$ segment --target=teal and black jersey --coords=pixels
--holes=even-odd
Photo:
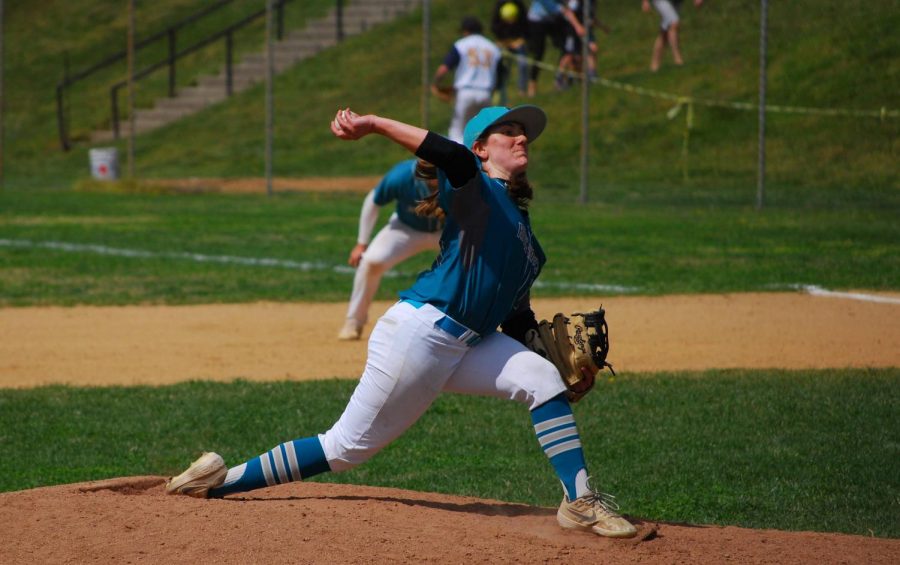
[[[476,157],[466,149],[469,161],[476,160],[472,176],[456,187],[452,186],[445,168],[439,170],[439,202],[446,214],[445,225],[440,244],[440,253],[430,269],[422,273],[411,288],[400,293],[401,299],[429,303],[460,323],[483,336],[494,332],[520,302],[528,299],[529,290],[547,259],[533,233],[527,212],[520,210],[508,194],[504,181],[490,178],[480,170]],[[460,184],[458,175],[449,174]],[[463,146],[455,144],[457,154]]]
[[[374,191],[374,203],[379,206],[384,206],[396,200],[396,212],[400,221],[417,231],[428,232],[434,232],[440,230],[441,222],[435,218],[428,218],[416,215],[415,208],[418,202],[429,195],[430,191],[425,182],[415,177],[416,159],[402,161],[394,166],[382,179]]]

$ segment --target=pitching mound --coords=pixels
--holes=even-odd
[[[256,491],[251,496],[222,500],[202,500],[164,495],[162,477],[136,477],[0,494],[0,518],[3,522],[6,541],[0,547],[0,562],[105,563],[260,563],[264,562],[313,563],[620,563],[637,562],[651,564],[727,562],[738,563],[896,563],[900,553],[900,541],[853,536],[645,522],[634,518],[640,529],[637,539],[611,540],[585,533],[560,530],[555,523],[555,510],[488,500],[381,488],[319,483],[298,483]]]

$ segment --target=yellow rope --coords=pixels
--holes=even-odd
[[[600,77],[590,79],[592,83],[608,88],[654,98],[673,101],[677,103],[679,108],[685,104],[696,104],[711,107],[720,107],[738,110],[755,111],[759,108],[758,104],[742,102],[732,102],[679,95],[653,89],[637,86],[622,82]],[[765,107],[766,112],[865,118],[873,117],[883,120],[890,118],[900,118],[900,110],[889,110],[885,107],[875,110],[859,110],[839,108],[824,108],[778,105],[767,105]],[[555,66],[526,57],[530,65],[536,65],[540,68],[551,71],[557,71]],[[571,78],[584,79],[584,73],[576,73],[572,71],[565,71]],[[503,54],[508,57],[520,57],[504,49]],[[693,114],[691,109],[688,114]]]

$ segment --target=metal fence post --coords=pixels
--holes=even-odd
[[[233,35],[232,30],[229,30],[226,35],[226,93],[228,97],[231,97],[233,93],[233,71],[232,67],[233,57]]]
[[[767,12],[768,0],[761,0],[760,31],[759,102],[759,110],[758,114],[759,126],[758,151],[758,174],[756,207],[758,211],[764,206],[765,186],[765,175],[766,157],[765,148],[766,126],[766,117],[767,65]]]
[[[70,146],[65,124],[64,107],[64,92],[65,83],[58,83],[56,90],[57,118],[59,136],[62,150],[67,152],[70,148]]]
[[[135,175],[136,112],[135,107],[135,35],[136,35],[135,22],[136,0],[130,0],[128,12],[128,39],[127,50],[128,54],[127,58],[128,72],[127,82],[128,104],[129,134],[127,142],[128,161],[127,168],[127,179],[133,179]]]
[[[4,50],[5,34],[3,0],[0,0],[0,190],[4,189],[5,183],[4,178],[5,148],[4,140],[5,136],[5,110],[6,100],[4,76],[5,69],[4,60]]]
[[[112,87],[110,92],[111,98],[111,113],[113,136],[115,140],[120,139],[120,134],[119,113],[117,95],[118,89],[118,85]]]
[[[285,0],[279,0],[276,7],[277,9],[277,39],[280,41],[284,38],[284,12]]]
[[[336,0],[336,36],[337,42],[342,42],[344,38],[343,21],[343,0]]]
[[[590,2],[582,0],[582,21],[585,27],[585,36],[582,40],[582,59],[581,63],[582,87],[582,129],[581,152],[581,173],[579,202],[583,204],[588,201],[588,177],[590,144],[589,127],[589,120],[590,74],[588,70],[588,63],[590,35],[589,31],[590,21]]]
[[[265,34],[266,44],[265,69],[265,155],[264,172],[266,180],[266,192],[268,196],[272,196],[273,145],[273,134],[274,112],[273,108],[274,68],[273,31],[273,0],[266,0],[266,30]]]
[[[430,71],[429,67],[430,49],[430,0],[423,0],[422,29],[423,36],[422,51],[422,86],[421,102],[422,106],[421,111],[421,127],[427,129],[429,121],[430,81]]]
[[[175,97],[176,93],[175,85],[176,81],[176,32],[175,28],[170,28],[167,33],[168,37],[168,49],[169,75],[168,79],[169,83],[169,88],[168,93],[169,97]]]

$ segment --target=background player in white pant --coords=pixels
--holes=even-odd
[[[530,304],[530,289],[546,260],[532,229],[527,209],[533,191],[527,179],[528,147],[543,131],[547,117],[537,106],[487,107],[465,126],[464,146],[417,127],[375,115],[360,116],[349,110],[339,110],[330,128],[341,139],[356,140],[372,133],[384,136],[439,167],[439,189],[425,205],[446,213],[439,257],[380,319],[369,338],[366,368],[340,419],[325,433],[282,443],[265,453],[226,471],[224,461],[214,453],[203,454],[190,468],[167,483],[167,492],[215,497],[306,478],[325,471],[343,471],[365,462],[415,423],[442,391],[498,397],[517,401],[529,409],[536,437],[563,486],[563,499],[556,516],[561,527],[584,530],[611,537],[635,536],[636,528],[618,514],[610,496],[595,491],[590,484],[579,433],[556,366],[523,345],[526,332],[538,326]]]
[[[367,322],[370,306],[384,273],[406,259],[426,250],[437,251],[442,223],[439,218],[418,216],[415,212],[416,205],[437,189],[436,171],[433,165],[424,161],[412,159],[398,163],[384,176],[379,184],[366,195],[360,214],[357,243],[351,251],[347,263],[356,268],[351,296],[345,322],[338,335],[340,340],[355,340],[360,338],[363,328]],[[371,234],[378,219],[380,208],[396,200],[396,208],[386,224],[370,243]]]
[[[463,143],[463,129],[466,123],[483,108],[490,105],[493,92],[496,87],[501,55],[499,48],[491,41],[482,35],[482,25],[478,19],[468,15],[461,21],[461,29],[463,37],[455,42],[436,71],[433,80],[433,85],[437,87],[445,75],[454,70],[454,88],[455,92],[454,109],[448,133],[449,138],[458,143]]]

